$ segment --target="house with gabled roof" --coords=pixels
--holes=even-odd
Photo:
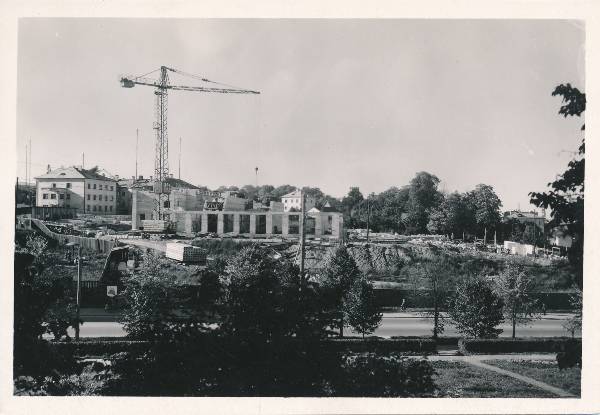
[[[115,214],[117,199],[117,182],[113,179],[99,173],[98,169],[85,169],[78,167],[73,166],[57,168],[53,170],[49,169],[46,174],[36,177],[36,207],[63,207],[77,209],[77,213],[86,213],[102,215],[107,214]]]

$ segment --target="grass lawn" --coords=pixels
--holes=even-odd
[[[520,381],[488,370],[472,366],[466,363],[455,361],[433,361],[432,364],[436,372],[434,378],[438,391],[440,397],[491,398],[552,398],[557,396]]]
[[[523,375],[562,389],[578,396],[581,394],[581,369],[576,367],[567,369],[559,370],[556,361],[507,361],[493,360],[485,363]]]

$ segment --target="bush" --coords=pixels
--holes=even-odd
[[[383,356],[372,353],[365,354],[350,354],[343,357],[343,362],[337,378],[332,380],[333,396],[397,397],[422,396],[432,393],[434,389],[433,375],[434,370],[430,362],[424,359],[412,359],[399,355],[391,355]]]
[[[582,363],[582,353],[581,342],[573,339],[569,339],[569,340],[562,344],[561,351],[557,353],[556,359],[560,370],[576,366],[581,367]]]
[[[78,343],[72,342],[49,342],[48,347],[56,356],[105,356],[126,351],[137,352],[142,352],[147,350],[150,346],[150,341],[137,341],[118,339],[120,340],[108,340],[102,339],[98,340],[90,339]]]
[[[386,353],[407,352],[420,353],[435,353],[436,349],[436,342],[430,338],[412,338],[386,339],[370,338],[366,339],[352,338],[334,338],[323,341],[328,351],[335,352],[369,352]]]
[[[489,354],[512,353],[524,353],[528,352],[543,353],[551,353],[563,351],[567,343],[573,339],[563,338],[526,338],[516,339],[505,338],[501,339],[459,339],[459,351],[465,354]],[[573,341],[578,344],[581,350],[581,340],[578,339]]]

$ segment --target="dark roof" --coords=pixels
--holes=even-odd
[[[111,178],[99,174],[92,170],[87,170],[82,168],[74,167],[75,169],[87,179],[91,179],[109,181],[115,182],[115,180]]]
[[[199,189],[199,187],[180,179],[174,178],[168,177],[170,178],[165,178],[165,180],[163,180],[173,188],[180,188],[195,189]]]

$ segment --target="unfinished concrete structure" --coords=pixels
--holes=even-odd
[[[171,208],[167,210],[170,220],[173,224],[174,230],[179,234],[190,236],[211,233],[221,236],[229,236],[242,235],[250,237],[272,237],[295,238],[300,236],[300,212],[284,211],[282,202],[272,202],[269,207],[263,206],[257,209],[246,199],[240,198],[238,194],[223,193],[219,197],[205,202],[204,209],[190,210]],[[313,208],[306,215],[305,232],[308,237],[338,239],[343,237],[343,215],[339,212],[334,212],[329,209],[318,210]],[[147,191],[133,190],[132,229],[142,229],[142,221],[149,219],[158,219],[153,216],[154,194]]]

